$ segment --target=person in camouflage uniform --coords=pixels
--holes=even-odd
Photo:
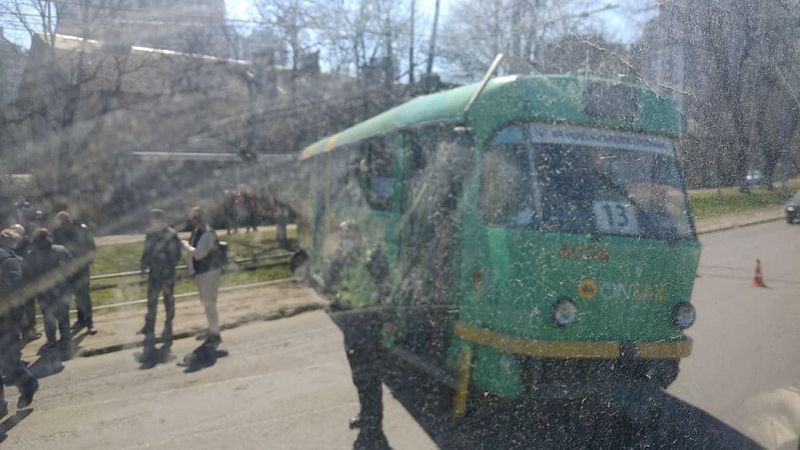
[[[181,257],[181,244],[177,232],[166,223],[164,210],[159,209],[153,209],[148,213],[148,218],[150,227],[146,235],[144,249],[139,267],[143,275],[146,271],[148,275],[147,308],[144,326],[141,331],[144,336],[144,352],[142,360],[144,365],[155,363],[156,359],[169,353],[172,342],[173,328],[172,324],[175,313],[175,305],[174,290],[176,266]],[[158,298],[162,291],[166,318],[162,334],[162,348],[160,354],[155,349],[155,326]]]

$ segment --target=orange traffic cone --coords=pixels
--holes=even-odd
[[[762,271],[760,259],[756,259],[756,265],[755,274],[753,279],[752,286],[755,287],[766,288],[767,286],[764,281],[762,275]]]

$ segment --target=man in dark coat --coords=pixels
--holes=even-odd
[[[68,250],[64,246],[53,244],[52,234],[46,229],[39,229],[33,237],[32,247],[23,264],[26,289],[30,289],[38,301],[43,314],[44,329],[47,340],[43,350],[59,347],[68,358],[71,344],[71,333],[69,323],[69,307],[70,279],[78,267]],[[60,339],[56,340],[56,331],[60,332]]]
[[[76,308],[78,312],[77,322],[72,326],[75,333],[86,326],[89,335],[97,334],[93,325],[92,312],[92,302],[90,294],[90,266],[94,261],[96,254],[96,245],[93,235],[87,226],[74,220],[68,212],[62,211],[57,214],[58,225],[53,231],[54,242],[65,247],[76,261],[80,269],[75,274],[71,281],[75,299]]]
[[[172,324],[175,312],[174,286],[175,280],[175,268],[181,256],[181,243],[176,231],[165,223],[165,211],[158,209],[152,209],[148,216],[150,227],[146,236],[144,249],[141,260],[140,269],[143,274],[148,271],[148,278],[147,311],[142,332],[145,336],[144,343],[144,352],[142,359],[143,364],[156,361],[157,353],[155,347],[155,335],[154,331],[158,300],[159,294],[163,292],[163,296],[166,316],[162,337],[163,346],[161,352],[165,354],[169,351],[172,341]]]
[[[27,367],[21,360],[20,326],[23,312],[21,308],[24,302],[22,261],[13,250],[22,238],[11,229],[5,229],[0,234],[0,378],[0,418],[8,413],[3,386],[13,384],[17,386],[20,392],[17,408],[25,408],[32,402],[34,394],[38,388],[38,382]]]
[[[23,307],[24,314],[21,329],[23,342],[29,342],[37,339],[42,336],[36,329],[36,322],[35,299],[30,297],[25,303]],[[24,260],[31,247],[31,239],[32,233],[20,224],[14,224],[11,228],[22,237],[15,250],[16,254]],[[29,223],[33,227],[33,220]]]

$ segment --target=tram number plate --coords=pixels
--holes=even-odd
[[[635,235],[639,233],[639,226],[635,209],[629,203],[610,201],[596,201],[593,208],[598,231],[603,233],[624,234]]]

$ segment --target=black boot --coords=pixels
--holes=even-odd
[[[383,432],[381,427],[368,426],[364,426],[360,431],[358,436],[353,446],[354,450],[389,450],[390,448],[388,441]]]
[[[35,392],[38,390],[39,384],[36,378],[31,378],[20,387],[20,396],[18,400],[17,407],[18,409],[22,409],[28,407],[32,403]]]

